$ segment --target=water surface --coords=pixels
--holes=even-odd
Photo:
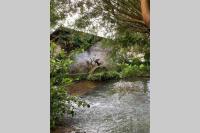
[[[150,133],[150,112],[149,83],[149,79],[132,79],[130,80],[121,80],[124,82],[134,82],[142,84],[141,91],[136,91],[130,88],[126,89],[120,88],[120,90],[113,87],[118,81],[112,81],[99,83],[97,84],[91,83],[91,86],[87,84],[89,86],[89,92],[85,91],[81,97],[85,100],[90,104],[90,108],[82,108],[77,110],[77,113],[74,118],[67,116],[65,122],[69,124],[71,128],[73,128],[82,133],[140,133]],[[91,90],[92,87],[92,92]]]

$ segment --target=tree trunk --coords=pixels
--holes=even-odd
[[[150,27],[150,0],[140,0],[141,4],[141,9],[142,15],[145,25],[148,25],[146,26]]]

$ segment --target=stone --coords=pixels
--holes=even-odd
[[[139,81],[131,82],[124,81],[120,81],[113,84],[113,89],[116,90],[120,90],[118,91],[122,90],[123,92],[123,90],[134,91],[143,91],[144,90],[144,86],[143,82]]]

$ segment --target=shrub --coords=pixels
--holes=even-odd
[[[64,88],[57,88],[54,86],[55,87],[51,87],[50,94],[50,127],[53,128],[56,126],[59,121],[60,120],[61,120],[64,115],[66,111],[66,100],[67,94]]]
[[[144,64],[136,65],[122,64],[121,66],[120,64],[121,69],[120,76],[122,78],[128,77],[141,76],[149,76],[150,69],[149,66],[148,66]]]
[[[126,64],[124,65],[123,66],[120,77],[123,78],[127,77],[136,76],[136,75],[138,72],[138,67],[136,65],[134,66]]]
[[[50,91],[50,127],[53,128],[60,122],[66,113],[71,115],[74,116],[75,112],[76,111],[74,111],[76,107],[85,107],[85,106],[89,107],[89,104],[88,104],[84,101],[77,97],[68,95],[65,88],[53,86]]]
[[[92,74],[89,74],[87,78],[89,80],[94,80],[92,81],[101,80],[103,81],[104,80],[115,79],[119,79],[120,78],[120,74],[116,71],[103,71],[105,72],[100,72]]]
[[[79,107],[81,106],[85,107],[86,105],[89,106],[86,102],[82,101],[80,98],[73,96],[68,95],[66,88],[68,85],[72,83],[72,79],[67,76],[68,68],[68,66],[73,62],[68,58],[66,57],[64,52],[63,51],[60,53],[55,55],[54,52],[55,44],[51,44],[51,49],[50,68],[50,81],[51,85],[50,88],[50,127],[53,128],[57,125],[64,116],[65,113],[71,114],[72,116],[76,113],[74,111],[75,107]]]

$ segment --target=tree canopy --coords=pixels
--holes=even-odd
[[[51,0],[51,27],[55,26],[59,20],[63,20],[70,16],[72,16],[77,13],[80,15],[75,21],[74,26],[81,29],[82,28],[87,28],[85,27],[90,26],[95,23],[94,22],[98,23],[101,27],[106,27],[107,30],[111,29],[115,29],[115,31],[120,31],[125,29],[129,29],[130,31],[137,32],[145,33],[149,34],[150,30],[148,25],[145,24],[143,13],[141,7],[141,0],[83,0]]]

